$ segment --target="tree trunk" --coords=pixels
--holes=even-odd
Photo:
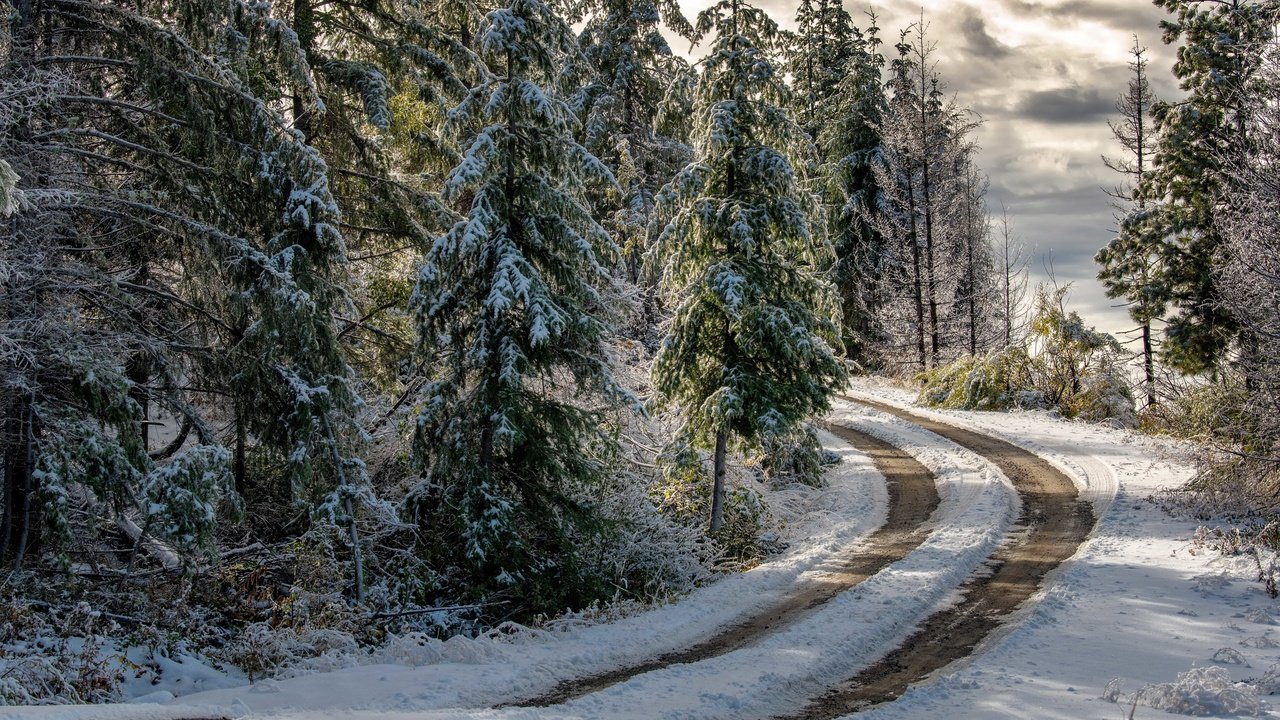
[[[969,353],[971,357],[976,357],[977,345],[977,333],[976,296],[977,292],[976,281],[976,271],[974,253],[975,236],[972,217],[973,203],[970,169],[966,168],[966,239],[968,294],[969,326]]]
[[[314,13],[311,0],[294,0],[292,24],[297,36],[298,44],[309,60],[314,60],[312,53],[316,33]],[[301,96],[294,96],[292,100],[292,109],[294,128],[301,133],[305,141],[310,142],[312,131],[311,120],[309,113]]]
[[[927,279],[926,284],[928,299],[931,355],[930,360],[933,366],[937,366],[940,345],[938,321],[938,308],[933,236],[933,221],[931,203],[931,188],[926,157],[926,163],[923,173],[923,185],[922,189],[925,215],[925,256]]]
[[[717,431],[715,444],[713,482],[712,505],[710,519],[710,532],[715,533],[723,526],[723,509],[725,493],[726,453],[728,432],[723,428]]]
[[[1156,404],[1154,369],[1151,322],[1145,320],[1142,325],[1142,340],[1144,373],[1147,407],[1151,407]]]
[[[235,490],[242,500],[246,498],[247,488],[247,435],[244,418],[238,405],[235,411],[235,442],[233,462],[233,481]]]
[[[910,238],[912,253],[914,299],[916,315],[917,345],[918,362],[922,371],[927,370],[927,360],[925,340],[924,302],[923,279],[921,255],[916,218],[915,198],[913,183],[908,176],[909,219]]]
[[[35,466],[35,440],[37,431],[33,398],[29,393],[15,392],[10,397],[4,424],[4,465],[3,560],[17,571],[21,571],[26,555],[38,553],[42,527],[42,508],[40,502],[38,481],[34,474]]]

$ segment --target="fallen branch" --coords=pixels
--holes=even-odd
[[[374,613],[369,616],[370,620],[384,619],[427,614],[437,612],[443,612],[476,609],[492,606],[505,605],[508,601],[495,601],[495,602],[425,608],[421,608],[390,613],[380,612]]]

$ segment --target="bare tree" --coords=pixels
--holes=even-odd
[[[946,95],[933,58],[934,46],[927,38],[927,26],[922,20],[901,32],[889,84],[891,96],[885,116],[878,128],[883,145],[875,172],[885,200],[874,222],[886,241],[889,256],[883,280],[882,322],[890,336],[914,337],[915,364],[922,370],[938,365],[949,342],[946,313],[952,306],[964,269],[952,261],[965,235],[967,164],[961,160],[969,136],[977,125],[971,113]],[[907,347],[888,347],[885,354],[905,356]]]
[[[999,233],[996,239],[996,253],[1001,265],[998,270],[999,298],[1003,332],[1002,341],[1005,348],[1021,343],[1025,334],[1028,313],[1027,296],[1029,285],[1028,256],[1024,245],[1013,236],[1007,209],[1002,205],[999,223]]]
[[[1273,45],[1260,76],[1260,87],[1272,89],[1261,92],[1246,129],[1255,141],[1254,151],[1243,157],[1226,159],[1233,179],[1221,223],[1225,242],[1224,261],[1217,274],[1222,289],[1224,304],[1239,320],[1252,342],[1240,351],[1248,394],[1246,411],[1250,421],[1243,427],[1228,429],[1239,447],[1233,449],[1240,466],[1232,472],[1246,481],[1258,496],[1275,505],[1280,478],[1280,255],[1276,250],[1280,235],[1280,106],[1275,102],[1280,75],[1279,45]]]

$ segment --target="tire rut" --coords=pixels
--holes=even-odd
[[[1079,499],[1079,491],[1070,478],[1044,459],[1006,441],[937,421],[880,402],[844,396],[845,400],[891,414],[944,437],[990,460],[1011,480],[1022,500],[1022,512],[1000,548],[986,561],[986,570],[959,586],[963,598],[957,605],[930,615],[906,641],[877,662],[815,700],[795,714],[779,716],[778,720],[829,720],[898,698],[913,683],[919,682],[953,662],[970,655],[983,640],[1039,589],[1046,575],[1075,553],[1095,525],[1092,505]]]
[[[885,477],[889,498],[887,521],[845,557],[833,560],[816,569],[830,574],[822,579],[806,582],[794,592],[771,607],[738,620],[721,633],[689,647],[608,672],[565,682],[536,697],[506,704],[498,707],[546,707],[598,691],[639,675],[673,665],[707,660],[750,645],[799,621],[840,593],[860,583],[915,550],[927,538],[929,522],[940,502],[934,475],[916,459],[894,445],[859,431],[836,425],[828,425],[827,430],[869,456],[877,469]]]

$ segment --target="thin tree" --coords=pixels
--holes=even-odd
[[[1008,210],[1002,205],[996,247],[996,254],[1000,261],[998,276],[1003,348],[1008,348],[1022,343],[1025,334],[1028,310],[1026,303],[1029,284],[1028,259],[1024,245],[1015,238],[1009,221]]]
[[[1153,250],[1151,238],[1142,235],[1154,231],[1141,221],[1121,221],[1121,232],[1096,255],[1100,268],[1099,275],[1110,297],[1125,299],[1131,319],[1139,324],[1146,405],[1156,404],[1154,342],[1151,324],[1163,315],[1166,306],[1159,294],[1150,287],[1159,270],[1159,257]],[[1122,176],[1124,184],[1110,192],[1120,211],[1135,218],[1143,218],[1148,206],[1147,176],[1152,163],[1157,139],[1152,124],[1152,113],[1157,100],[1150,86],[1146,71],[1148,60],[1135,34],[1129,67],[1133,74],[1126,90],[1115,105],[1120,121],[1108,121],[1113,136],[1126,154],[1119,158],[1103,157],[1104,165]]]
[[[766,438],[786,437],[807,416],[827,409],[829,396],[846,381],[846,371],[832,347],[840,338],[831,288],[817,271],[829,260],[830,246],[811,234],[805,210],[811,201],[799,189],[794,167],[812,150],[809,137],[785,109],[788,98],[776,60],[782,35],[767,13],[740,0],[721,0],[700,14],[696,24],[698,38],[714,34],[700,77],[695,112],[695,159],[664,188],[658,198],[658,221],[664,224],[652,258],[662,262],[662,286],[675,310],[668,335],[662,342],[653,370],[654,387],[683,416],[685,440],[713,450],[713,482],[710,527],[713,533],[723,525],[726,458],[731,437],[756,447]]]

